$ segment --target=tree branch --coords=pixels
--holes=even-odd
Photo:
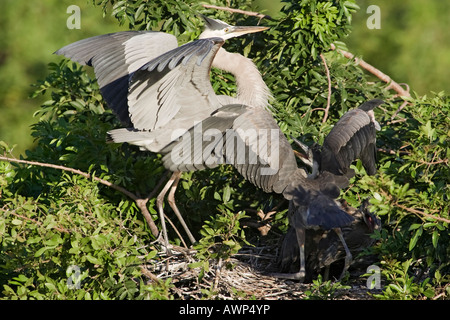
[[[331,79],[329,69],[326,62],[324,55],[321,52],[320,56],[323,62],[326,72],[328,84],[327,107],[326,105],[324,116],[322,120],[322,123],[325,123],[327,119],[330,107],[331,101]]]
[[[446,223],[450,223],[450,220],[442,217],[430,214],[423,212],[426,210],[424,209],[418,208],[420,209],[412,208],[408,207],[399,203],[397,202],[399,201],[394,200],[392,196],[383,190],[379,191],[385,196],[391,201],[392,201],[392,205],[403,210],[416,215],[420,218],[424,217],[427,218],[435,219],[436,221],[440,221]],[[431,210],[437,213],[440,210]]]
[[[391,122],[406,105],[410,104],[408,101],[404,101],[395,112],[392,116],[391,118]],[[408,90],[409,92],[409,89]]]
[[[274,20],[268,15],[262,14],[257,12],[240,10],[241,9],[236,9],[225,7],[218,6],[206,4],[201,5],[205,8],[210,9],[212,9],[224,11],[235,13],[243,14],[249,16],[254,16],[259,18],[260,19],[265,19]]]
[[[1,208],[0,209],[1,210],[5,211],[21,219],[31,221],[31,222],[40,226],[42,223],[41,222],[31,218],[18,214],[15,211],[17,210],[8,211],[10,210],[6,211],[5,209]],[[58,226],[53,226],[52,228],[60,232],[65,233],[70,233],[70,231],[64,228],[56,227]]]
[[[400,204],[399,203],[395,203],[394,205],[401,209],[406,211],[417,215],[422,216],[446,223],[450,223],[450,220],[442,217],[429,214],[426,213],[420,210],[418,210],[414,208],[410,208]]]
[[[120,192],[124,194],[130,198],[134,200],[147,222],[153,235],[156,237],[159,235],[159,231],[154,222],[147,208],[146,204],[149,198],[141,199],[137,196],[131,192],[120,186],[114,184],[106,180],[93,176],[90,174],[77,169],[75,169],[59,165],[38,162],[25,160],[21,160],[4,156],[0,156],[0,160],[10,162],[20,163],[25,164],[51,168],[65,171],[70,172],[83,176],[88,179],[92,179],[115,190]]]
[[[331,43],[331,49],[336,50],[342,54],[347,58],[354,61],[364,69],[368,71],[374,75],[381,80],[388,84],[388,89],[392,89],[397,92],[401,96],[409,97],[411,96],[409,92],[409,87],[407,86],[408,90],[403,89],[401,85],[394,81],[387,75],[363,60],[356,57],[351,53],[341,49],[337,49],[335,45]]]

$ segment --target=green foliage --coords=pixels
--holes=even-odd
[[[234,213],[223,206],[219,206],[223,213],[214,217],[210,220],[206,221],[201,230],[200,233],[202,237],[194,247],[197,251],[196,256],[201,261],[190,264],[191,268],[201,267],[200,280],[204,275],[204,273],[209,271],[210,260],[213,259],[217,261],[226,260],[241,249],[243,244],[249,244],[245,239],[244,230],[240,228],[239,220],[243,218],[248,217],[242,212]],[[233,267],[226,262],[225,268]],[[229,197],[229,193],[223,195]]]
[[[383,264],[382,274],[385,275],[389,283],[383,291],[383,294],[375,294],[374,297],[381,299],[410,300],[418,297],[431,298],[435,297],[435,291],[429,282],[430,278],[425,279],[423,282],[417,283],[414,276],[411,276],[409,270],[412,263],[412,258],[402,263],[395,261],[391,261],[389,266]]]
[[[179,1],[175,0],[163,1],[147,1],[139,0],[127,1],[105,0],[93,0],[94,4],[101,6],[105,16],[111,4],[112,5],[111,14],[114,17],[122,24],[128,23],[129,29],[150,30],[156,30],[165,32],[169,31],[175,35],[178,36],[186,32],[191,32],[199,27],[193,23],[191,17],[195,14],[195,10],[200,9],[200,4],[189,1]],[[162,19],[154,19],[159,16]]]
[[[313,280],[311,287],[305,292],[306,296],[305,300],[333,300],[337,298],[341,295],[343,290],[344,291],[351,288],[348,286],[343,285],[339,282],[332,282],[331,280],[323,281],[322,277],[320,274],[317,279]]]
[[[58,183],[59,187],[47,197],[45,202],[40,199],[20,196],[4,199],[6,205],[2,207],[2,217],[0,221],[1,261],[1,271],[2,297],[8,299],[117,299],[170,298],[165,284],[154,285],[146,283],[146,278],[142,276],[140,266],[144,263],[150,263],[157,259],[157,252],[153,247],[148,245],[149,234],[144,222],[128,217],[114,205],[100,198],[97,184],[78,176],[71,176],[64,174]]]
[[[448,185],[450,178],[448,159],[450,153],[448,124],[450,111],[450,98],[441,93],[429,97],[425,96],[412,98],[409,103],[396,117],[391,120],[400,103],[386,113],[385,120],[388,125],[384,126],[378,137],[378,145],[385,152],[379,152],[379,175],[375,177],[365,177],[359,180],[357,187],[353,187],[347,195],[349,202],[355,201],[354,192],[371,196],[372,209],[386,221],[379,237],[381,241],[376,251],[382,256],[382,273],[387,276],[387,281],[403,281],[402,288],[409,291],[395,291],[396,286],[386,288],[386,297],[397,298],[404,293],[407,298],[427,297],[431,296],[431,283],[436,281],[435,274],[448,274],[450,269],[449,228],[449,205],[450,191]],[[435,296],[443,289],[436,288]],[[407,267],[401,267],[408,261]],[[404,270],[401,275],[398,270]]]
[[[373,97],[389,101],[375,112],[383,128],[378,134],[379,173],[373,177],[366,176],[360,162],[355,164],[356,175],[350,188],[341,194],[353,206],[358,207],[361,200],[371,196],[372,210],[383,219],[383,230],[378,234],[379,242],[374,251],[378,255],[385,285],[381,294],[374,296],[381,299],[449,298],[449,163],[449,118],[450,98],[443,93],[412,97],[400,112],[393,116],[403,103],[386,89],[384,84],[363,72],[360,67],[330,49],[330,43],[345,48],[344,40],[349,34],[353,14],[358,8],[354,1],[303,0],[286,2],[277,20],[262,22],[271,27],[267,33],[230,40],[226,45],[227,50],[243,53],[254,60],[273,94],[273,113],[286,135],[300,136],[305,143],[321,142],[338,118],[348,110]],[[173,299],[171,279],[151,282],[142,274],[141,265],[159,262],[158,248],[151,246],[153,238],[134,201],[123,194],[92,179],[56,169],[0,162],[0,285],[3,299]],[[35,85],[35,97],[47,99],[35,114],[36,123],[31,127],[36,146],[25,153],[26,159],[73,168],[106,180],[142,197],[149,195],[164,174],[159,155],[143,152],[132,146],[105,143],[106,132],[120,125],[103,101],[94,78],[76,64],[64,60],[49,65],[49,75]],[[196,245],[198,262],[190,265],[208,272],[211,261],[227,261],[249,238],[239,221],[253,210],[269,211],[283,200],[279,195],[267,195],[247,182],[230,166],[222,166],[216,169],[184,174],[176,196],[179,208],[199,241]],[[94,2],[105,15],[111,15],[121,24],[133,29],[151,29],[174,33],[185,42],[198,36],[202,22],[197,13],[205,13],[235,24],[258,24],[258,18],[203,9],[200,4],[187,1],[128,1],[102,0]],[[231,75],[214,69],[212,77],[213,87],[219,94],[235,94],[235,85]],[[317,279],[308,298],[334,298],[342,285]],[[321,53],[331,74],[331,106],[327,122],[322,122],[328,94],[328,82]],[[212,2],[250,11],[252,0]],[[277,214],[272,225],[286,231],[285,205]],[[153,220],[159,225],[154,199],[148,204]],[[1,153],[9,154],[12,150],[6,143],[0,142]],[[171,229],[169,237],[174,244],[182,242]]]
[[[264,35],[265,43],[256,42],[253,47],[251,55],[263,71],[264,78],[275,98],[273,102],[274,114],[279,121],[281,127],[288,135],[299,136],[306,142],[321,142],[331,128],[329,123],[323,124],[319,121],[323,118],[325,108],[327,104],[328,84],[325,67],[319,54],[323,54],[330,70],[332,86],[330,102],[333,107],[330,111],[330,119],[335,122],[343,113],[370,98],[377,97],[382,98],[388,95],[379,82],[369,87],[366,81],[367,77],[360,68],[329,48],[332,42],[339,48],[345,48],[343,41],[350,32],[350,24],[353,14],[358,7],[354,1],[293,1],[286,2],[278,20],[265,23],[271,27]]]

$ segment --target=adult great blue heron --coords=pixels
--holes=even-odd
[[[172,35],[160,32],[142,31],[128,31],[97,36],[73,43],[58,50],[55,54],[61,54],[81,64],[93,66],[102,95],[110,107],[127,128],[112,130],[108,133],[111,140],[118,143],[127,142],[148,151],[160,152],[169,144],[180,136],[184,130],[190,129],[198,122],[210,117],[227,117],[228,110],[217,111],[225,105],[232,104],[241,104],[250,105],[256,108],[267,108],[270,93],[254,63],[240,54],[227,52],[222,46],[225,40],[242,35],[266,30],[268,27],[252,26],[231,26],[221,21],[204,17],[207,26],[199,39],[178,47],[177,39]],[[162,205],[164,197],[171,187],[167,200],[182,224],[192,243],[196,241],[183,219],[175,203],[174,193],[181,173],[178,169],[173,174],[157,198],[157,204],[162,226],[165,243],[168,245],[167,235]],[[234,74],[237,85],[237,97],[216,96],[210,82],[210,65]],[[186,170],[197,170],[218,165],[213,162],[195,161],[195,159],[185,159]]]

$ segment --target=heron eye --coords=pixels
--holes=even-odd
[[[229,30],[229,28],[225,28],[224,31],[226,34]]]

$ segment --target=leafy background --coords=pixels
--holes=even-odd
[[[159,30],[176,34],[182,43],[197,38],[203,24],[196,14],[200,12],[237,24],[258,24],[258,18],[205,9],[199,3],[187,1],[47,1],[37,4],[6,0],[0,16],[5,35],[0,40],[0,112],[0,136],[2,153],[32,161],[65,166],[89,173],[90,178],[69,172],[27,164],[0,162],[0,285],[3,299],[175,299],[172,279],[149,281],[142,266],[155,264],[162,259],[136,198],[148,198],[148,213],[159,227],[153,191],[165,173],[158,155],[141,152],[131,146],[104,144],[105,131],[120,125],[104,104],[92,71],[50,54],[64,45],[89,36],[131,28]],[[444,299],[449,297],[449,165],[449,98],[443,90],[447,87],[449,31],[441,22],[448,21],[448,3],[440,1],[376,1],[381,9],[381,30],[368,30],[365,25],[368,1],[351,1],[287,1],[283,3],[240,1],[210,1],[215,4],[256,11],[267,11],[274,19],[260,22],[272,28],[262,35],[233,39],[227,43],[227,50],[245,53],[255,61],[274,96],[274,115],[284,132],[298,137],[306,143],[320,142],[343,113],[370,98],[381,97],[388,103],[375,112],[383,127],[377,137],[379,172],[375,178],[366,176],[360,164],[356,164],[357,176],[341,195],[355,208],[364,198],[371,197],[372,210],[383,220],[383,230],[378,235],[378,245],[371,251],[377,255],[384,282],[383,290],[373,297],[381,299]],[[281,232],[286,230],[286,207],[279,196],[265,194],[245,181],[230,167],[224,166],[217,169],[184,174],[177,196],[179,206],[199,241],[196,245],[198,261],[192,265],[208,273],[210,261],[229,257],[258,236],[240,227],[240,222],[261,210],[267,212],[278,207],[273,223]],[[381,81],[335,51],[330,50],[331,42],[360,56],[398,81],[408,83],[411,89],[411,97],[399,97]],[[215,69],[212,76],[214,87],[220,93],[233,94],[235,90],[231,76]],[[82,8],[81,30],[68,30],[66,7],[75,3]],[[323,109],[327,103],[328,83],[320,52],[324,55],[330,70],[332,87],[328,120],[323,124]],[[66,286],[71,266],[80,266],[80,289],[74,290]],[[183,238],[171,228],[170,239],[175,244],[182,245]],[[121,187],[135,197],[100,183],[99,178]]]

